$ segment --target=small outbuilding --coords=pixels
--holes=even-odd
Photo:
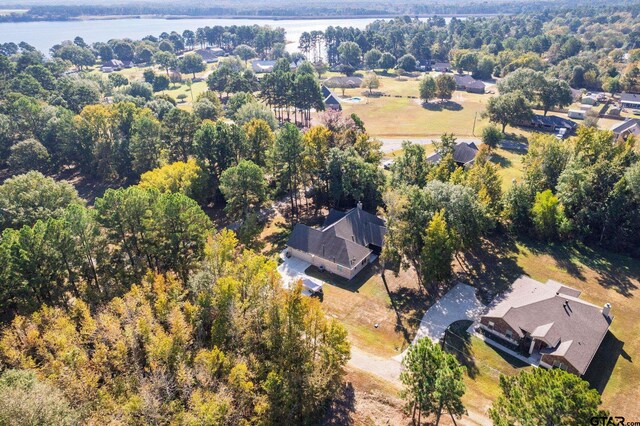
[[[586,113],[586,111],[579,109],[570,109],[567,114],[569,118],[578,119],[585,119]]]

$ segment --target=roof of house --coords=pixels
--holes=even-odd
[[[123,61],[116,59],[112,59],[108,61],[104,61],[102,64],[102,67],[110,67],[114,68],[119,67],[125,66],[124,65]]]
[[[467,86],[472,83],[478,81],[475,79],[470,75],[466,75],[454,74],[454,78],[456,82],[457,85],[462,86]]]
[[[198,54],[206,61],[211,61],[216,59],[219,57],[224,55],[224,51],[222,49],[216,48],[215,49],[211,48],[206,48],[208,49],[199,49],[194,51],[194,53]]]
[[[640,94],[636,94],[623,92],[620,97],[622,103],[623,102],[632,103],[636,103],[640,104]]]
[[[467,83],[466,86],[469,90],[471,88],[474,89],[485,89],[485,85],[482,81],[473,79],[474,80]]]
[[[449,69],[451,68],[451,64],[448,62],[435,62],[433,66],[434,69]]]
[[[620,135],[624,133],[631,134],[638,136],[640,136],[640,119],[636,118],[632,118],[616,124],[610,130],[616,135]]]
[[[454,149],[453,158],[456,163],[460,164],[465,165],[472,162],[475,158],[478,152],[477,146],[472,142],[460,142],[455,145]],[[437,152],[426,158],[428,162],[437,163],[442,159],[441,154]]]
[[[327,79],[324,83],[330,85],[339,87],[343,86],[348,87],[355,87],[353,88],[360,87],[362,82],[362,78],[354,76],[335,76]]]
[[[252,61],[252,67],[255,72],[268,72],[272,71],[276,61],[272,60],[256,60]]]
[[[562,117],[551,115],[546,116],[539,114],[534,114],[530,122],[534,125],[541,125],[545,126],[558,128],[559,127],[563,127],[571,130],[575,129],[578,125],[574,121],[566,119]]]
[[[321,90],[322,94],[325,99],[332,94],[330,90],[323,84],[321,86]]]
[[[317,229],[301,224],[295,226],[287,243],[289,247],[323,258],[350,269],[372,253],[369,245],[381,247],[386,230],[383,220],[359,208],[355,208],[345,212],[331,210],[325,221],[325,226],[321,229]]]
[[[522,338],[526,333],[545,342],[549,346],[540,352],[547,354],[563,356],[575,368],[582,374],[586,371],[595,353],[598,349],[610,325],[611,318],[604,315],[601,308],[580,299],[580,291],[551,280],[544,284],[523,275],[514,282],[509,293],[484,316],[488,318],[501,318]]]
[[[337,99],[333,94],[328,94],[330,95],[325,98],[324,103],[327,105],[340,105],[339,101]]]

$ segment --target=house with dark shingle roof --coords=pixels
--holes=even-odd
[[[485,86],[483,82],[475,79],[471,75],[454,74],[454,78],[456,82],[456,90],[465,91],[469,93],[477,93],[481,94],[485,93]]]
[[[326,219],[322,228],[317,229],[301,224],[295,226],[287,243],[287,255],[303,260],[319,268],[348,279],[355,277],[381,250],[386,229],[384,221],[376,216],[363,210],[359,202],[357,207],[346,212],[332,209]]]
[[[544,284],[526,276],[522,276],[514,282],[509,292],[481,318],[479,327],[486,337],[520,352],[529,359],[546,368],[560,368],[580,376],[584,375],[601,344],[609,328],[612,319],[610,303],[600,307],[580,299],[581,292],[552,280]]]
[[[623,92],[620,97],[620,104],[625,108],[632,108],[636,109],[640,108],[640,94],[629,93]]]
[[[325,109],[330,110],[335,110],[340,111],[342,108],[340,103],[336,97],[332,94],[330,94],[330,95],[326,97],[324,101]]]
[[[640,137],[640,119],[636,118],[632,118],[616,124],[610,129],[615,134],[616,140],[626,140],[629,136]]]
[[[476,157],[479,150],[475,143],[471,142],[460,142],[455,145],[453,155],[454,162],[461,167],[467,167],[472,166],[474,162]],[[440,153],[437,152],[426,158],[427,161],[435,164],[439,163],[442,158]]]

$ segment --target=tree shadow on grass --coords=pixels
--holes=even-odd
[[[402,332],[405,342],[412,343],[414,332],[409,330],[415,330],[420,322],[422,317],[428,308],[435,302],[435,298],[429,296],[426,292],[419,288],[401,287],[391,289],[388,284],[384,275],[382,279],[390,299],[391,307],[394,311],[396,315],[396,319],[395,332]]]
[[[637,283],[640,279],[640,263],[631,258],[578,244],[543,244],[535,242],[526,241],[527,248],[537,254],[546,254],[553,258],[557,263],[559,267],[563,269],[573,277],[582,280],[586,279],[584,272],[585,267],[590,269],[597,273],[597,281],[602,287],[614,290],[626,297],[633,297],[633,291],[638,289]]]
[[[469,320],[459,320],[461,321],[456,321],[449,326],[445,333],[444,342],[444,349],[455,356],[460,364],[465,367],[470,378],[473,379],[478,375],[479,371],[474,358],[471,340],[471,336],[467,331],[473,322]]]
[[[518,278],[524,274],[524,270],[517,262],[518,249],[513,239],[505,236],[499,236],[484,240],[482,246],[474,250],[465,252],[461,257],[462,269],[458,272],[457,280],[469,283],[475,286],[483,303],[487,304],[497,295],[505,291]]]
[[[590,385],[594,389],[601,393],[603,392],[614,370],[619,357],[621,356],[629,362],[633,362],[632,357],[624,351],[624,343],[614,336],[612,332],[608,331],[586,372],[583,377]]]
[[[498,165],[502,168],[504,169],[508,168],[512,166],[512,161],[509,159],[495,152],[491,154],[491,161]]]
[[[460,111],[464,108],[461,104],[451,101],[440,101],[436,102],[424,102],[422,105],[423,108],[432,111],[441,111],[445,110],[450,111]]]
[[[306,274],[336,287],[353,292],[358,293],[360,288],[374,275],[378,272],[379,263],[377,261],[373,263],[366,265],[355,277],[350,280],[331,273],[326,270],[322,271],[315,266],[309,266],[305,271]]]
[[[332,426],[353,425],[354,421],[352,417],[355,412],[355,404],[356,398],[354,388],[352,382],[348,382],[343,384],[343,385],[334,398],[329,402],[329,406],[318,424],[324,426]]]

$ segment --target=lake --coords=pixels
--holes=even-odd
[[[306,31],[324,30],[329,26],[351,26],[363,29],[375,18],[350,18],[344,19],[334,18],[311,20],[235,19],[230,18],[214,19],[172,19],[144,18],[142,19],[126,19],[71,21],[11,23],[0,23],[0,42],[17,42],[25,41],[44,53],[48,53],[53,45],[66,40],[72,40],[77,36],[82,37],[87,43],[104,42],[116,38],[140,39],[148,35],[157,36],[163,32],[175,31],[181,34],[185,29],[195,30],[201,27],[219,25],[223,26],[240,25],[268,25],[274,27],[281,27],[285,29],[287,40],[293,42],[286,47],[291,51],[296,49],[301,34]]]

